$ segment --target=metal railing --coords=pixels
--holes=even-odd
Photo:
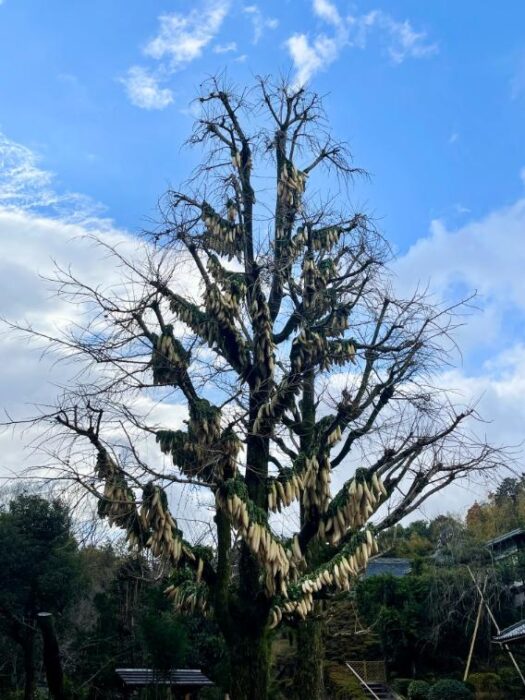
[[[386,672],[386,666],[385,662],[381,660],[377,661],[359,660],[351,660],[350,662],[354,669],[363,677],[365,681],[370,682],[387,683]]]
[[[347,667],[348,667],[358,680],[366,689],[375,700],[382,700],[377,695],[370,687],[366,682],[352,666],[349,662],[345,662]]]

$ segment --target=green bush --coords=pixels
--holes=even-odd
[[[408,687],[408,700],[428,700],[429,695],[430,687],[429,683],[419,680],[413,680]]]
[[[505,687],[500,676],[494,673],[487,672],[485,673],[476,673],[469,675],[468,682],[474,689],[476,693],[476,698],[491,698],[491,700],[503,700],[505,696],[503,693]]]
[[[328,683],[329,697],[335,700],[367,700],[368,696],[362,689],[360,684],[347,668],[338,664],[331,663],[326,665],[326,676]]]
[[[505,700],[522,700],[523,696],[523,686],[515,668],[511,666],[498,666],[498,674],[501,680],[505,695]]]
[[[408,692],[408,688],[413,681],[413,679],[409,678],[396,678],[391,681],[390,685],[395,692],[401,695],[406,696]]]
[[[428,700],[472,700],[473,696],[471,692],[463,682],[451,679],[445,679],[439,681],[432,686],[428,695]]]

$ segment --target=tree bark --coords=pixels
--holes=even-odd
[[[305,694],[305,689],[308,689],[308,700],[322,700],[324,696],[324,658],[323,621],[315,616],[300,623],[297,629],[297,659],[295,677],[290,700],[304,700]]]
[[[53,700],[64,700],[63,674],[59,651],[59,647],[53,622],[53,616],[49,613],[38,613],[37,618],[38,624],[42,634],[43,644],[43,656],[47,682],[50,693]]]
[[[35,692],[35,681],[34,658],[34,629],[28,629],[25,634],[24,640],[22,645],[23,649],[25,681],[24,684],[24,700],[34,700]]]
[[[299,623],[297,630],[296,671],[294,682],[292,699],[300,700],[304,699],[304,689],[308,687],[308,697],[312,700],[321,700],[324,696],[324,664],[325,652],[323,634],[323,625],[320,619],[313,617]],[[301,405],[302,419],[301,450],[305,453],[309,453],[313,446],[316,413],[315,404],[315,373],[311,370],[305,375]],[[308,515],[301,505],[301,526],[305,523]]]
[[[240,632],[234,644],[230,646],[231,664],[231,700],[267,700],[268,694],[270,655],[270,646],[266,634],[262,633],[259,637],[252,635],[245,635]]]

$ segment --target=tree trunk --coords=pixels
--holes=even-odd
[[[49,691],[53,700],[64,700],[63,675],[58,642],[53,623],[53,616],[49,613],[38,613],[37,620],[42,634],[43,644],[43,657]]]
[[[258,638],[253,635],[245,635],[241,632],[230,649],[231,661],[231,700],[267,700],[268,696],[270,653],[270,647],[268,639],[264,633]]]
[[[24,700],[34,700],[35,692],[35,681],[34,658],[34,632],[32,629],[28,629],[25,635],[23,644],[24,668],[25,675],[24,690]]]
[[[296,671],[290,700],[305,700],[305,689],[308,689],[308,700],[322,700],[324,696],[324,655],[323,620],[313,617],[300,623],[297,629],[297,656]]]

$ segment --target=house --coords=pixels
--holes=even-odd
[[[363,578],[368,578],[380,575],[391,575],[397,577],[402,577],[410,573],[412,566],[410,560],[405,558],[383,557],[377,557],[369,561]]]
[[[497,635],[492,638],[492,641],[496,643],[503,644],[514,643],[519,642],[523,643],[525,640],[525,620],[522,620],[500,631]]]
[[[493,539],[489,540],[486,545],[490,550],[495,561],[500,561],[510,557],[515,557],[520,551],[525,550],[525,529],[517,528],[513,530]]]
[[[518,555],[521,551],[525,552],[525,529],[517,528],[489,541],[485,544],[491,552],[493,559],[496,563],[506,563],[517,564]],[[514,604],[516,608],[525,605],[525,582],[522,580],[516,580],[510,585],[510,589],[514,597]]]

